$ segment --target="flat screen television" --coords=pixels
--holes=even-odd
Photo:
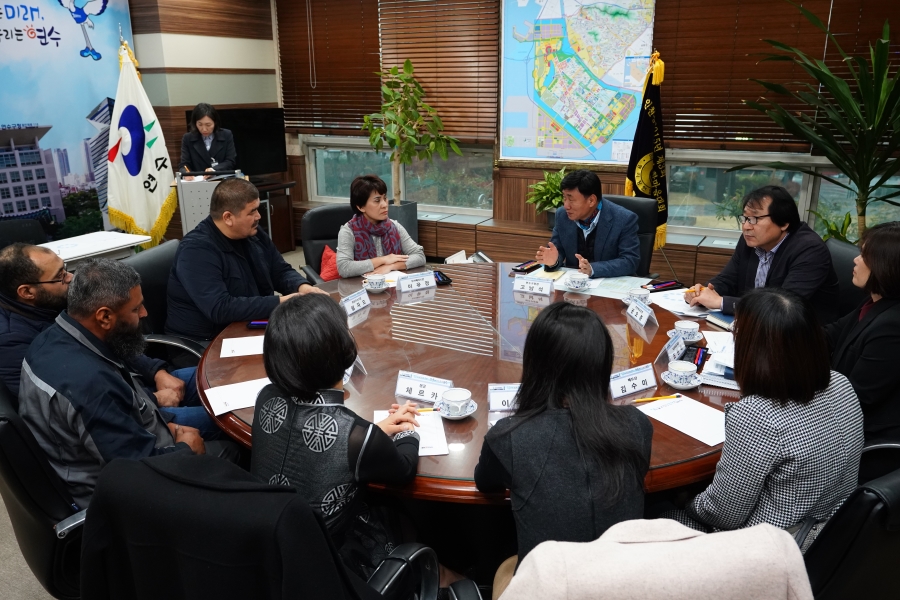
[[[252,176],[282,172],[287,170],[284,116],[283,108],[249,108],[245,109],[217,109],[220,120],[219,126],[233,132],[237,161],[236,168],[240,169],[245,175]],[[186,111],[186,121],[189,129],[191,111]]]

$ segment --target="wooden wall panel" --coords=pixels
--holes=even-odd
[[[545,234],[513,234],[500,232],[479,228],[477,232],[476,244],[478,250],[484,252],[493,262],[512,262],[519,263],[534,259],[537,250],[540,245],[545,244],[549,241],[551,232],[547,228]]]
[[[720,273],[730,259],[731,254],[709,253],[705,252],[701,249],[697,254],[696,262],[695,281],[691,284],[699,282],[705,285],[711,279]]]
[[[444,258],[464,249],[467,255],[473,253],[477,250],[476,245],[476,231],[474,225],[461,225],[445,224],[437,222],[437,244],[436,257]]]
[[[424,221],[420,220],[418,223],[418,242],[423,248],[424,253],[426,257],[433,256],[437,257],[437,230],[435,221]]]
[[[269,0],[129,0],[133,34],[167,33],[255,39],[273,39],[271,7]]]
[[[697,282],[695,275],[697,254],[696,250],[690,251],[686,251],[670,249],[665,249],[665,258],[658,249],[653,253],[651,261],[650,270],[653,273],[658,273],[662,279],[676,279],[686,285],[690,286]]]

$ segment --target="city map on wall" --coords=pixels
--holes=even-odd
[[[503,0],[501,81],[500,158],[510,160],[589,162],[627,164],[638,118],[643,82],[651,53],[655,0],[617,0],[613,2],[590,0]]]

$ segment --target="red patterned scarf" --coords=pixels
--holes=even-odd
[[[354,235],[354,260],[360,261],[375,258],[377,254],[375,245],[372,236],[377,236],[381,238],[382,249],[385,255],[390,254],[401,254],[402,250],[398,229],[389,218],[377,225],[373,224],[361,213],[357,213],[349,222]]]

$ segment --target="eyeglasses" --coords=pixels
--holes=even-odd
[[[767,214],[766,215],[752,216],[739,215],[737,218],[741,225],[748,223],[752,225],[756,225],[759,219],[771,216]]]
[[[61,273],[55,280],[44,281],[24,282],[25,285],[51,284],[65,283],[66,278],[68,274],[66,266],[66,263],[64,263]]]

